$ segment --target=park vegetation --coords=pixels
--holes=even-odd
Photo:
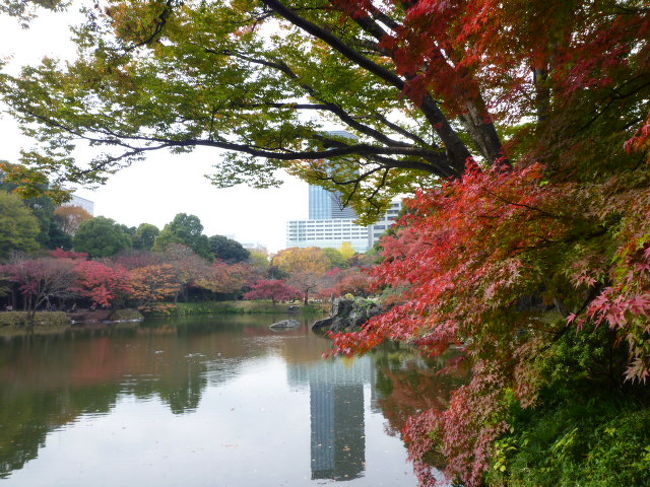
[[[169,312],[178,302],[219,301],[230,299],[269,300],[274,304],[301,299],[307,306],[310,296],[326,301],[351,291],[350,286],[342,285],[348,275],[360,275],[358,293],[366,293],[369,279],[363,259],[343,247],[349,259],[336,249],[286,249],[271,257],[260,251],[253,255],[235,240],[219,235],[207,237],[197,216],[180,213],[160,231],[153,225],[145,223],[131,228],[104,217],[93,217],[79,207],[57,207],[52,203],[53,224],[60,224],[60,230],[71,237],[66,247],[73,246],[74,250],[52,249],[38,245],[39,220],[18,195],[0,190],[1,223],[0,238],[0,302],[10,309],[23,309],[33,319],[38,310],[76,309],[81,306],[93,309],[116,309],[134,306],[145,312]]]
[[[24,154],[23,164],[5,164],[5,172],[29,196],[35,196],[33,181],[50,178],[53,196],[66,181],[101,182],[112,172],[156,150],[190,151],[199,146],[229,150],[211,178],[218,187],[247,182],[261,188],[276,184],[275,171],[282,168],[312,183],[339,190],[368,223],[384,212],[393,195],[411,194],[398,228],[382,241],[383,261],[374,271],[374,290],[387,296],[392,308],[357,332],[334,337],[340,354],[364,353],[390,339],[408,343],[429,355],[456,354],[445,370],[470,369],[472,378],[457,387],[447,402],[413,414],[402,431],[422,485],[433,485],[438,465],[454,485],[521,487],[650,485],[650,477],[650,181],[650,11],[642,0],[536,0],[302,1],[273,0],[157,1],[112,0],[98,3],[75,33],[81,57],[68,65],[49,58],[15,76],[3,75],[1,90],[15,117],[42,146]],[[324,261],[315,256],[288,254],[272,266],[274,272],[289,273],[295,260],[326,276]],[[89,168],[76,165],[68,150],[85,139],[98,151]],[[305,298],[313,292],[313,281],[298,274],[291,283]],[[325,129],[334,121],[358,138],[338,137]]]

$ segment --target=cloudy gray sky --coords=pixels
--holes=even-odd
[[[258,243],[274,251],[284,248],[286,220],[307,218],[307,184],[287,175],[283,186],[278,189],[256,190],[243,186],[227,189],[216,189],[204,176],[221,157],[220,151],[203,148],[190,154],[176,155],[161,152],[150,155],[148,159],[120,172],[112,177],[106,185],[94,190],[79,188],[77,194],[95,202],[95,215],[103,215],[130,226],[145,222],[161,227],[180,212],[195,214],[200,218],[208,235],[221,234],[233,237],[243,243]],[[21,65],[37,63],[43,56],[70,58],[74,57],[74,49],[70,43],[68,26],[75,20],[75,13],[43,13],[36,19],[28,30],[21,29],[16,20],[0,17],[0,58],[9,59],[8,70],[14,72]],[[15,160],[21,148],[29,148],[30,140],[22,136],[9,116],[4,113],[0,119],[2,138],[0,146],[0,160]],[[82,161],[86,154],[82,152],[79,157]]]

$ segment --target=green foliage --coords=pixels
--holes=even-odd
[[[507,485],[511,487],[606,487],[650,485],[650,408],[617,400],[603,390],[599,393],[593,390],[591,396],[579,396],[557,403],[555,407],[529,410],[525,417],[515,422],[511,434],[496,442],[497,455],[488,478],[489,485]]]
[[[37,238],[39,235],[39,227],[37,219],[23,202],[19,196],[5,192],[0,190],[0,259],[8,257],[14,251],[29,252],[38,248]]]
[[[538,354],[533,361],[543,385],[535,407],[523,409],[513,393],[506,394],[506,419],[511,426],[508,432],[495,442],[495,449],[487,485],[517,487],[614,487],[623,485],[638,486],[650,484],[650,398],[645,386],[622,381],[626,357],[617,345],[615,334],[605,327],[591,328],[580,331],[569,329],[544,353]]]
[[[338,249],[332,248],[324,248],[323,251],[330,262],[331,268],[346,268],[350,266],[348,261]]]
[[[207,259],[212,259],[212,254],[209,242],[207,236],[202,234],[203,226],[197,216],[183,213],[178,213],[171,222],[166,225],[155,240],[154,249],[160,251],[165,250],[170,244],[175,243],[186,245],[192,249],[196,254]]]
[[[65,312],[36,312],[32,320],[31,313],[24,311],[13,311],[9,312],[4,312],[0,313],[0,328],[5,327],[23,327],[29,325],[34,325],[58,327],[70,325],[70,319]]]
[[[133,248],[141,250],[151,250],[153,247],[156,239],[160,233],[160,230],[155,225],[147,223],[141,223],[138,227],[133,236]]]
[[[93,218],[82,223],[74,238],[74,247],[76,251],[88,253],[92,257],[107,257],[112,256],[123,250],[130,248],[132,244],[130,236],[124,231],[123,226],[115,223],[114,220],[100,216]]]
[[[286,314],[286,307],[275,305],[269,300],[258,300],[254,301],[218,301],[187,303],[177,303],[171,314],[179,317],[197,315],[245,314]],[[300,307],[300,312],[306,314],[321,314],[324,310],[319,306],[314,304]]]
[[[349,125],[347,129],[359,136],[360,147],[331,158],[337,162],[333,175],[341,181],[355,177],[360,167],[381,161],[389,166],[386,171],[374,171],[366,176],[367,185],[355,187],[355,205],[379,216],[394,194],[406,192],[435,179],[432,175],[443,152],[437,150],[426,117],[401,97],[401,87],[389,84],[275,15],[269,16],[265,5],[248,0],[234,4],[227,2],[138,2],[125,0],[112,2],[107,10],[88,10],[88,21],[77,29],[75,39],[84,55],[67,68],[50,58],[40,66],[27,68],[19,78],[4,77],[1,90],[24,123],[25,130],[43,141],[42,151],[26,153],[22,161],[59,182],[70,180],[102,183],[112,171],[127,162],[136,161],[155,146],[181,153],[193,150],[197,140],[201,145],[238,151],[224,154],[210,179],[218,186],[230,186],[244,182],[261,188],[280,184],[275,172],[283,167],[311,181],[330,186],[319,164],[326,151],[340,144],[351,145],[350,139],[324,135],[332,122]],[[115,145],[93,159],[90,170],[77,168],[70,149],[77,143],[62,127],[76,127],[82,132],[97,135],[95,149],[101,150],[110,137],[139,137],[142,147],[116,156]],[[329,29],[336,24],[343,41],[352,43],[366,35],[353,23],[340,24],[339,14],[314,2],[301,12],[314,22]],[[417,148],[415,163],[411,149],[391,140],[397,126]],[[56,119],[58,123],[35,129],[30,122]],[[365,54],[375,62],[383,63],[386,57],[372,50]],[[274,34],[269,36],[261,26],[272,21]],[[305,160],[291,152],[307,151]],[[402,166],[415,167],[411,172],[398,170]],[[426,153],[433,162],[419,157],[419,152]],[[338,190],[351,193],[352,184]],[[170,143],[153,142],[152,136]],[[303,114],[318,114],[308,120]],[[276,28],[281,21],[286,29]]]
[[[208,238],[210,246],[215,258],[222,260],[227,263],[232,264],[239,262],[247,261],[250,256],[250,252],[246,249],[237,241],[221,235],[215,235]]]
[[[40,229],[37,238],[39,245],[49,249],[63,248],[67,250],[72,247],[72,241],[70,236],[65,233],[54,214],[58,204],[51,196],[47,194],[47,183],[38,186],[44,188],[45,194],[41,191],[36,191],[34,195],[29,195],[31,193],[19,192],[25,204],[31,211],[33,215],[37,218]],[[0,189],[12,192],[21,189],[16,183],[5,179],[0,182]]]

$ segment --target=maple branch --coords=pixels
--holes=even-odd
[[[500,201],[509,205],[521,207],[529,209],[537,212],[550,218],[564,220],[568,219],[572,219],[571,217],[556,215],[536,207],[522,203],[518,203],[508,200],[493,192],[489,190],[485,190],[486,192]]]
[[[367,7],[373,18],[378,21],[382,23],[395,32],[401,27],[401,24],[396,21],[383,12],[378,8],[371,3]]]
[[[173,9],[183,3],[175,0],[166,0],[165,5],[157,20],[155,28],[153,32],[148,37],[125,48],[123,52],[129,52],[143,46],[148,45],[156,40],[162,32],[169,18]]]
[[[318,104],[268,104],[264,106],[284,106],[288,108],[316,109],[317,107],[335,114],[344,122],[351,127],[388,145],[399,146],[408,146],[408,144],[392,139],[381,132],[358,121],[339,105],[325,100],[312,86],[300,81],[298,75],[283,61],[272,61],[255,58],[230,50],[219,51],[208,48],[202,48],[208,53],[235,57],[255,64],[259,64],[281,72],[291,79],[297,81],[300,87],[304,89],[308,94],[322,103]],[[395,124],[376,111],[372,116],[381,123],[403,136],[425,147],[438,148],[436,144],[429,143],[420,137]],[[450,175],[454,175],[455,171],[452,171]]]
[[[297,82],[299,86],[305,90],[308,94],[322,103],[318,105],[321,109],[329,111],[337,116],[349,126],[365,134],[370,136],[376,140],[390,146],[409,146],[409,144],[392,139],[381,132],[360,122],[351,115],[338,104],[326,101],[312,86],[300,81],[299,76],[283,61],[271,61],[263,59],[254,58],[231,50],[225,50],[219,51],[208,48],[203,48],[207,53],[230,56],[256,64],[262,65],[281,72],[291,79]],[[287,104],[286,107],[290,108],[292,104]],[[431,146],[425,143],[426,146]]]
[[[302,17],[278,0],[260,0],[266,5],[290,22],[308,33],[320,39],[347,58],[361,67],[402,91],[406,88],[406,82],[402,78],[356,51],[331,32]],[[454,170],[459,177],[463,172],[466,160],[471,157],[471,153],[442,113],[436,103],[430,95],[426,94],[418,105],[432,127],[444,142],[454,166]]]

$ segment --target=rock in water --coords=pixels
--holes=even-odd
[[[271,323],[270,328],[274,330],[296,328],[300,326],[300,322],[298,320],[292,319],[287,319],[272,324]]]
[[[347,331],[361,327],[368,319],[381,313],[382,309],[378,304],[371,300],[362,298],[352,299],[338,298],[334,300],[332,307],[331,317],[317,321],[312,325],[312,329],[316,331],[323,331],[327,330],[335,332]]]

